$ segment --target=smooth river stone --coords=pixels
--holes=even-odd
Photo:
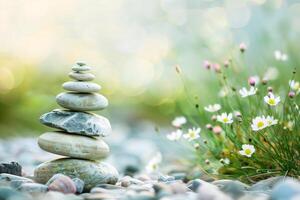
[[[78,93],[67,92],[63,93],[60,93],[60,94],[56,96],[56,100],[59,105],[65,108],[76,111],[86,111],[101,110],[107,107],[108,105],[108,100],[102,95],[95,93],[86,94],[82,93]]]
[[[109,120],[104,117],[95,114],[84,112],[75,112],[73,111],[56,109],[50,112],[43,114],[40,118],[41,123],[50,127],[57,128],[63,130],[67,132],[81,135],[92,136],[100,136],[104,137],[110,134],[112,130]]]
[[[107,144],[100,138],[96,138],[84,136],[76,135],[60,132],[47,132],[39,136],[38,141],[38,145],[44,150],[55,154],[77,158],[93,160],[98,160],[106,157],[109,153],[109,148]]]
[[[95,79],[95,75],[94,75],[90,73],[84,73],[74,72],[70,72],[69,75],[69,77],[75,80],[80,81],[91,81]]]
[[[117,170],[112,166],[106,163],[93,161],[84,160],[68,158],[59,159],[43,163],[36,168],[34,172],[34,177],[36,182],[45,184],[53,175],[60,173],[68,176],[72,178],[78,178],[85,182],[84,188],[84,192],[88,192],[97,185],[105,183],[110,184],[115,184],[117,181],[119,176]]]
[[[87,65],[86,64],[86,62],[84,61],[78,61],[77,60],[76,65],[81,66]]]
[[[72,81],[68,81],[70,82],[66,82],[61,86],[66,90],[75,92],[84,93],[89,93],[98,92],[101,88],[101,86],[95,83],[90,82]]]
[[[86,65],[81,65],[81,66],[76,64],[76,66],[75,64],[72,68],[73,71],[78,72],[88,71],[91,70],[91,67],[90,67]]]

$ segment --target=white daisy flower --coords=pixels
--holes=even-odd
[[[278,60],[282,61],[286,61],[288,58],[287,54],[280,52],[282,51],[276,50],[274,53],[275,59]]]
[[[168,140],[173,141],[177,141],[181,138],[182,134],[182,132],[179,128],[178,130],[172,132],[166,136]]]
[[[253,87],[250,87],[249,92],[244,86],[243,88],[239,90],[240,95],[244,98],[250,96],[255,95],[257,91],[257,88]]]
[[[268,95],[264,97],[264,101],[269,105],[272,106],[276,106],[280,101],[280,96],[277,97],[273,95],[275,94],[272,93],[270,91]]]
[[[296,80],[290,80],[289,83],[290,88],[294,91],[296,92],[296,94],[300,93],[300,83],[295,81]]]
[[[226,114],[228,113],[222,113],[222,114],[217,116],[217,121],[221,122],[225,124],[229,124],[233,123],[232,114],[233,113]]]
[[[221,109],[221,105],[217,104],[212,104],[214,105],[209,105],[203,108],[207,111],[210,112],[216,112],[220,110]]]
[[[240,154],[244,156],[251,157],[252,155],[255,151],[255,149],[253,145],[245,144],[243,145],[242,146],[242,150],[239,151]]]
[[[146,166],[146,170],[148,173],[155,172],[158,170],[159,166],[159,165],[162,161],[162,156],[160,152],[158,152],[148,163]]]
[[[276,125],[278,122],[278,121],[276,118],[275,120],[273,116],[268,116],[267,115],[266,120],[268,124],[268,126]]]
[[[266,116],[259,117],[259,116],[257,117],[253,119],[252,118],[252,122],[251,126],[253,131],[258,131],[263,129],[267,127],[268,126],[269,126],[268,122],[265,117]]]
[[[184,134],[183,137],[189,141],[195,140],[196,139],[200,137],[199,133],[201,132],[201,128],[197,128],[193,127],[192,129],[188,129],[188,133]]]
[[[175,127],[179,128],[180,127],[187,122],[186,118],[183,116],[178,116],[180,117],[176,117],[172,122],[172,125]]]

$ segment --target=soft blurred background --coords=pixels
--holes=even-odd
[[[186,104],[182,83],[176,73],[174,65],[179,65],[190,84],[196,87],[199,98],[203,105],[210,102],[209,97],[217,95],[207,88],[215,86],[214,75],[203,69],[202,64],[205,59],[221,63],[231,55],[233,50],[243,41],[248,47],[246,59],[251,73],[255,76],[256,70],[264,72],[270,65],[276,67],[282,77],[290,77],[292,67],[299,66],[300,1],[292,0],[174,0],[87,0],[55,0],[51,1],[37,0],[0,0],[0,136],[4,138],[16,135],[37,135],[48,129],[39,123],[39,115],[58,107],[55,101],[55,96],[62,91],[61,84],[69,79],[67,75],[75,61],[84,60],[94,67],[93,71],[97,76],[97,82],[103,86],[102,93],[110,99],[110,106],[107,110],[99,112],[110,119],[115,130],[121,132],[144,132],[142,126],[150,134],[169,124],[173,117],[182,113],[184,109],[190,105]],[[274,50],[280,50],[288,54],[288,61],[284,64],[274,59]]]

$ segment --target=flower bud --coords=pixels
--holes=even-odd
[[[212,66],[213,70],[214,69],[216,73],[220,73],[221,72],[221,68],[219,64],[218,63],[214,63]]]
[[[218,135],[223,131],[221,127],[217,125],[218,126],[213,127],[213,132]]]
[[[211,124],[206,124],[206,128],[209,130],[212,130],[213,128]]]
[[[288,93],[288,95],[290,98],[294,98],[295,96],[295,92],[291,91]]]
[[[229,62],[230,61],[226,60],[224,62],[224,67],[227,68],[229,67]]]
[[[263,85],[266,85],[268,81],[267,79],[263,79],[262,82]]]
[[[211,63],[207,60],[205,60],[203,64],[204,68],[209,70],[211,67]]]
[[[252,76],[248,78],[248,84],[251,86],[255,86],[256,84],[256,78]]]
[[[235,111],[234,113],[235,117],[241,118],[242,116],[242,115],[239,111]]]
[[[178,74],[182,73],[181,72],[181,69],[179,65],[175,65],[175,69]]]
[[[240,42],[239,48],[242,53],[244,53],[247,48],[246,44],[242,42],[241,44]]]
[[[217,120],[217,116],[216,115],[212,115],[211,119],[212,121],[216,121]]]
[[[211,162],[207,159],[206,158],[205,162],[208,166],[210,163]]]
[[[273,92],[273,88],[271,87],[269,87],[267,88],[268,92]]]

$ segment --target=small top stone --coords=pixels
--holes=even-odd
[[[85,63],[81,62],[77,62],[72,68],[73,71],[78,72],[87,71],[91,70],[91,67],[87,66]]]
[[[77,61],[76,63],[77,65],[82,66],[86,65],[87,64],[83,61]]]

